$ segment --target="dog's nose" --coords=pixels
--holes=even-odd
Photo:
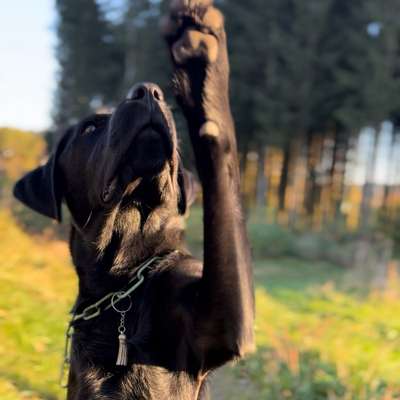
[[[142,82],[135,85],[130,89],[127,95],[127,100],[149,101],[150,100],[163,101],[164,96],[162,91],[160,87],[153,83],[146,82]]]

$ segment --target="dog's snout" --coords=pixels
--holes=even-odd
[[[157,85],[153,83],[146,82],[142,82],[135,85],[130,89],[127,96],[127,100],[147,101],[154,100],[159,101],[163,101],[164,97],[161,88]]]

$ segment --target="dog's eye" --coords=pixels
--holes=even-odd
[[[94,125],[89,125],[83,130],[82,134],[85,135],[93,133],[96,129],[96,126]]]

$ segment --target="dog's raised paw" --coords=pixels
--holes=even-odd
[[[212,6],[213,0],[173,0],[170,4],[170,11],[169,15],[162,18],[160,23],[162,32],[171,46],[171,51],[175,62],[181,65],[187,62],[191,59],[202,59],[208,63],[213,63],[217,60],[219,52],[219,33],[222,29],[224,24],[224,19],[222,14],[219,10]]]

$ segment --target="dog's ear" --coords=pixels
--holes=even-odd
[[[178,202],[178,210],[181,215],[185,214],[196,199],[197,195],[200,190],[200,185],[194,174],[184,168],[180,165],[178,173],[178,183],[180,191],[180,194]]]
[[[45,164],[28,173],[17,182],[14,187],[13,193],[16,198],[31,209],[43,215],[61,222],[62,218],[61,211],[61,206],[63,194],[61,181],[57,162],[63,148],[65,147],[66,137],[64,136],[57,146],[56,149]]]

